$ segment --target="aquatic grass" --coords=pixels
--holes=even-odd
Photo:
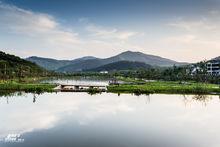
[[[117,86],[112,86],[114,85],[108,86],[108,92],[121,93],[137,93],[137,94],[141,93],[145,94],[149,93],[158,93],[177,94],[203,94],[220,93],[220,89],[217,85],[201,83],[179,84],[181,83],[176,82],[172,82],[159,81],[155,82],[149,82],[145,84],[141,85],[135,85],[137,84],[132,85],[128,85],[124,84]]]
[[[0,89],[1,91],[5,90],[16,91],[33,92],[39,93],[44,92],[51,92],[55,91],[52,89],[56,86],[53,84],[26,84],[22,83],[10,82],[6,82],[4,83],[0,83]]]
[[[87,91],[88,94],[93,95],[100,94],[102,92],[98,89],[94,88],[89,88]]]

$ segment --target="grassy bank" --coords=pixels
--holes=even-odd
[[[220,94],[220,90],[219,85],[202,83],[190,82],[178,82],[156,81],[148,81],[136,79],[119,77],[121,78],[119,79],[125,83],[118,86],[116,86],[112,85],[108,86],[108,92],[117,93],[126,93],[145,94],[157,93],[174,94]],[[0,91],[17,91],[34,92],[38,93],[45,92],[53,92],[56,85],[54,84],[43,84],[39,83],[40,78],[27,78],[21,80],[15,79],[7,81],[0,81]],[[89,92],[92,94],[97,92],[97,90],[93,89],[87,92]]]
[[[1,83],[15,82],[18,83],[30,84],[39,83],[39,81],[45,80],[49,78],[50,77],[27,77],[23,78],[20,78],[22,79],[16,78],[4,80],[1,79],[0,82]]]
[[[146,83],[141,85],[133,84],[134,85],[128,84],[124,84],[117,86],[108,86],[108,92],[119,93],[132,93],[141,94],[146,93],[144,94],[157,93],[178,94],[209,94],[220,93],[220,89],[218,85],[211,84],[197,83],[192,83],[194,82],[189,83],[171,82],[160,81],[156,81],[154,82],[146,82]]]
[[[51,84],[36,84],[38,83],[34,84],[21,83],[13,82],[3,82],[1,83],[0,84],[0,91],[18,91],[33,92],[39,93],[44,92],[51,92],[55,91],[52,89],[57,85]]]

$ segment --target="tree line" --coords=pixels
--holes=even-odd
[[[148,69],[141,69],[134,71],[124,71],[116,72],[115,71],[114,76],[121,76],[133,78],[146,79],[157,80],[174,81],[178,81],[182,82],[186,81],[205,82],[211,83],[220,84],[220,75],[211,75],[207,73],[207,71],[206,62],[204,61],[199,63],[191,65],[181,66],[166,67],[162,68],[157,67]]]

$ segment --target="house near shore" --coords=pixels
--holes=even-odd
[[[217,59],[210,60],[207,64],[207,70],[208,74],[215,76],[220,76],[220,59],[216,58]]]
[[[109,85],[119,85],[120,84],[118,80],[116,78],[113,78],[109,81]]]
[[[98,73],[103,74],[108,74],[108,71],[101,71]]]

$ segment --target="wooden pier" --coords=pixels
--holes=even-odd
[[[66,92],[88,92],[92,90],[98,91],[99,92],[103,92],[107,91],[107,86],[105,85],[78,85],[76,84],[72,85],[62,84],[58,86],[54,89],[57,91]]]

